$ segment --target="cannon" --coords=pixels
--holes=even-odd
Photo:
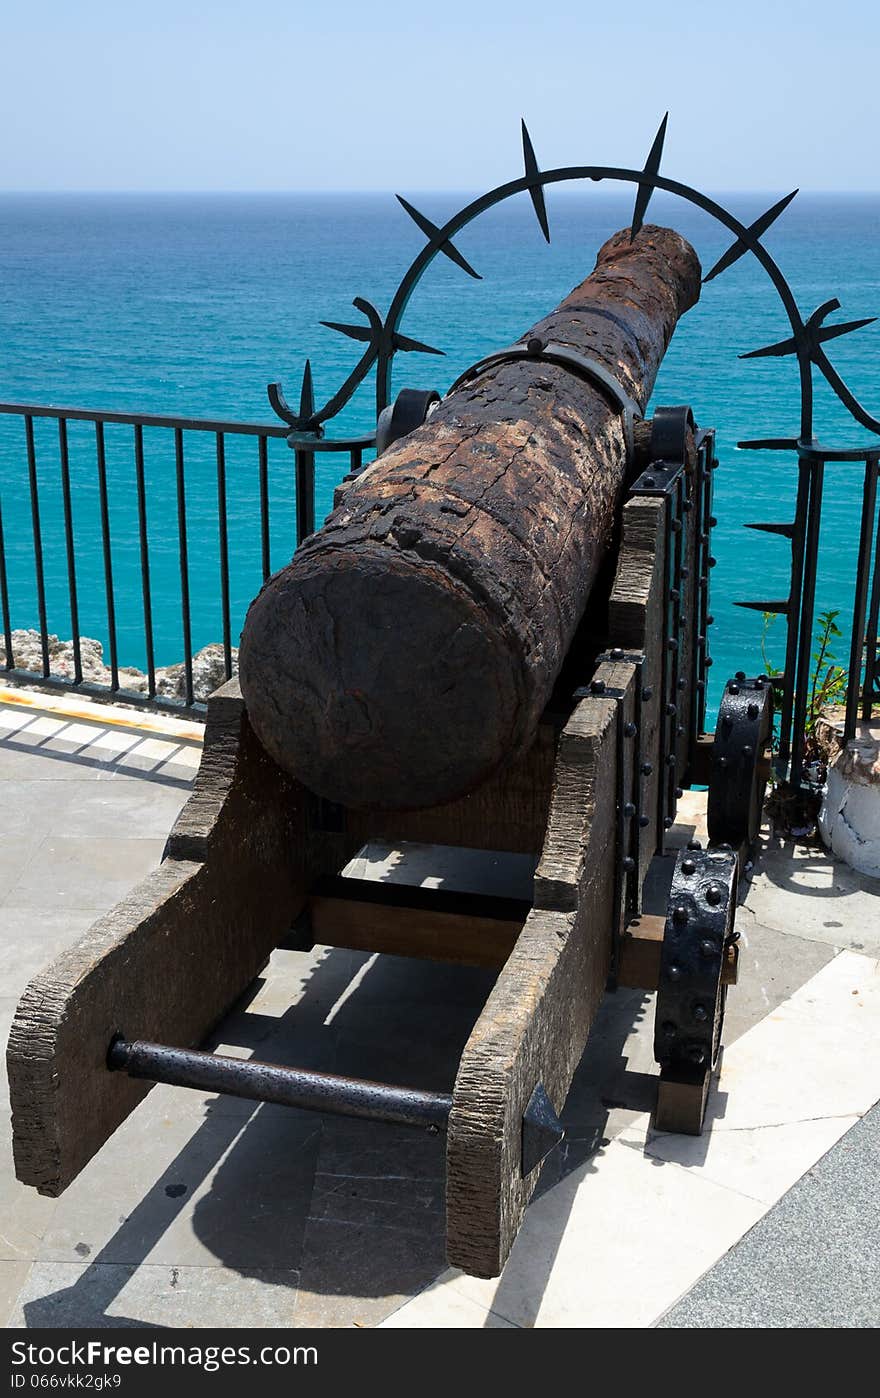
[[[736,979],[735,891],[757,833],[773,717],[770,682],[741,673],[726,684],[714,734],[705,734],[715,437],[683,406],[644,411],[676,319],[698,298],[700,266],[679,235],[648,225],[604,245],[594,274],[519,341],[475,364],[446,394],[405,394],[381,425],[381,454],[340,488],[332,515],[254,600],[242,638],[241,673],[210,698],[202,765],[156,871],[28,987],[16,1012],[8,1048],[16,1174],[44,1194],[59,1195],[157,1081],[447,1133],[447,1258],[474,1276],[496,1276],[503,1268],[546,1156],[560,1143],[565,1098],[604,993],[622,985],[656,991],[657,1125],[698,1133],[720,1048],[726,987]],[[199,1047],[278,947],[318,944],[494,967],[497,977],[446,1093],[224,1057]],[[368,840],[520,853],[535,860],[530,900],[372,882],[344,871]],[[708,785],[709,844],[679,851],[665,917],[642,915],[642,889],[651,860],[663,847],[685,785]]]

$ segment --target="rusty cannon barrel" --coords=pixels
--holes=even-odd
[[[257,738],[280,766],[324,798],[354,807],[409,809],[443,804],[472,790],[530,744],[608,546],[628,467],[625,398],[643,412],[678,318],[698,300],[701,268],[693,248],[672,230],[647,225],[634,237],[620,231],[601,247],[593,273],[529,332],[516,352],[491,357],[455,387],[421,427],[392,446],[353,482],[322,528],[305,541],[288,565],[269,579],[249,609],[241,643],[239,680]]]

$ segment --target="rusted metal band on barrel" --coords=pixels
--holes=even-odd
[[[462,373],[449,388],[447,396],[490,367],[500,362],[532,359],[538,362],[555,364],[582,378],[593,387],[605,392],[623,416],[627,453],[632,456],[633,444],[633,426],[635,419],[643,416],[641,407],[626,392],[619,380],[604,364],[590,356],[583,355],[567,346],[553,341],[546,343],[534,335],[529,340],[518,342],[477,362]]]

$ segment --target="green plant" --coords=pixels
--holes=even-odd
[[[832,644],[842,633],[836,622],[840,610],[828,609],[818,615],[811,657],[812,663],[803,735],[808,759],[816,754],[815,727],[824,708],[845,704],[847,688],[847,670],[837,663]],[[770,661],[767,652],[768,633],[776,619],[776,613],[764,612],[761,642],[761,652],[765,670],[773,685],[775,706],[778,712],[782,700],[783,672]]]

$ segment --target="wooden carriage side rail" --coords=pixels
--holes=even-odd
[[[535,880],[534,906],[463,1052],[455,1086],[447,1136],[447,1255],[450,1262],[477,1276],[494,1277],[503,1269],[539,1175],[537,1167],[524,1178],[520,1169],[523,1113],[537,1084],[541,1084],[559,1114],[607,985],[623,915],[611,870],[625,852],[618,847],[617,762],[627,765],[633,745],[621,736],[636,711],[636,685],[650,684],[653,699],[642,705],[643,753],[656,752],[666,576],[664,505],[659,499],[635,497],[624,506],[619,563],[612,595],[609,631],[616,644],[644,652],[645,664],[605,661],[597,667],[594,677],[621,698],[591,692],[578,702],[560,738],[547,833]],[[657,845],[656,813],[641,843],[639,881]],[[657,766],[653,762],[642,792],[646,811],[656,812]],[[624,724],[618,722],[617,703],[622,704]]]

